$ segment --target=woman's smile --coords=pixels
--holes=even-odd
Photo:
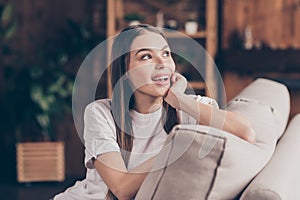
[[[169,84],[170,83],[170,79],[171,75],[167,74],[158,74],[153,76],[152,75],[151,79],[155,84],[161,86],[159,85],[164,86],[165,86]]]

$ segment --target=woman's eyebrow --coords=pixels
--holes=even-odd
[[[142,51],[152,51],[152,49],[150,48],[141,48],[143,49],[139,49],[136,53],[135,55],[136,55]],[[160,49],[163,50],[169,48],[169,45],[165,45],[165,46]]]
[[[141,48],[143,49],[139,49],[136,53],[135,55],[136,55],[142,51],[152,51],[152,49],[148,48]]]

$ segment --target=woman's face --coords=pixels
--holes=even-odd
[[[137,93],[147,95],[154,97],[160,97],[165,96],[169,88],[171,83],[170,79],[175,70],[175,64],[171,56],[170,49],[165,39],[159,34],[147,31],[146,33],[137,37],[133,42],[131,46],[130,59],[129,57],[128,75],[131,83],[132,83],[135,94]]]

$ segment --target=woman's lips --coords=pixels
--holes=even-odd
[[[157,75],[156,75],[152,77],[151,78],[152,81],[159,85],[165,85],[169,83],[170,81],[170,75],[166,74],[159,74]]]

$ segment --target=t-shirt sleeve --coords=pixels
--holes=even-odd
[[[85,110],[84,117],[84,132],[85,154],[85,163],[86,167],[90,169],[94,168],[93,162],[93,158],[98,158],[96,157],[100,155],[107,152],[111,152],[115,151],[120,152],[120,149],[117,143],[115,126],[110,113],[110,109],[103,104],[94,102],[88,105]]]
[[[199,102],[206,104],[212,105],[214,107],[219,109],[218,103],[213,99],[205,96],[197,95],[189,95],[190,97],[195,99],[198,103]],[[194,118],[188,114],[182,111],[179,111],[178,114],[180,121],[181,124],[198,124],[199,122]]]
[[[209,97],[198,95],[196,95],[195,98],[197,101],[202,103],[211,105],[216,108],[219,108],[219,106],[215,99]]]

